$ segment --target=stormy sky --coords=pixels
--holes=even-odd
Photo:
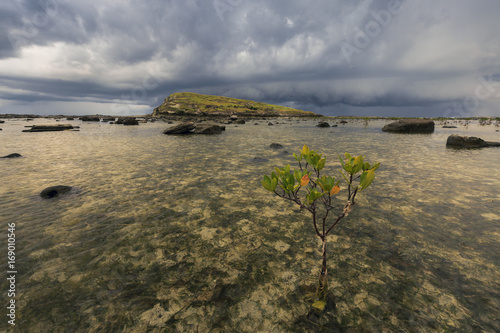
[[[0,113],[147,115],[171,93],[187,91],[255,100],[284,105],[328,115],[439,117],[500,116],[500,0],[313,0],[156,0],[138,1],[116,0],[83,1],[65,0],[5,0],[0,3]]]

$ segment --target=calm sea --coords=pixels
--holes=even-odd
[[[0,126],[0,156],[19,152],[23,158],[0,160],[0,206],[2,289],[1,330],[8,327],[7,239],[8,223],[15,222],[16,250],[16,332],[304,332],[308,331],[427,332],[499,332],[500,324],[500,148],[457,150],[445,148],[446,137],[452,133],[477,136],[490,141],[500,141],[499,127],[472,124],[452,129],[436,128],[435,134],[419,135],[388,134],[381,131],[385,121],[356,122],[325,129],[315,127],[317,121],[279,120],[280,124],[268,126],[266,121],[250,121],[243,125],[231,125],[219,136],[163,136],[162,131],[171,125],[161,122],[130,126],[62,121],[81,126],[80,131],[22,133],[25,125],[57,123],[53,120],[37,119],[33,122],[10,120]],[[322,315],[309,314],[311,297],[320,267],[320,246],[308,215],[264,190],[259,181],[276,166],[295,163],[292,154],[306,144],[327,156],[325,173],[340,177],[338,154],[363,154],[368,162],[382,162],[372,187],[360,194],[354,210],[328,238],[330,303]],[[39,192],[51,185],[73,185],[71,194],[52,200],[40,199]],[[268,147],[272,143],[282,144],[288,153]]]

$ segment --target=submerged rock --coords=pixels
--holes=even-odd
[[[249,160],[250,163],[260,163],[267,162],[270,160],[263,158],[259,157],[255,157]]]
[[[284,147],[280,144],[276,143],[272,143],[270,146],[270,148],[275,149],[283,149]]]
[[[483,139],[476,137],[463,136],[455,135],[450,135],[447,140],[446,145],[451,147],[460,148],[478,148],[487,147],[500,146],[500,142],[494,142],[484,141]]]
[[[18,158],[23,156],[17,153],[13,153],[2,157],[0,157],[1,158]]]
[[[423,119],[402,119],[395,122],[385,125],[381,130],[387,132],[400,133],[433,133],[435,125],[434,122],[435,121]]]
[[[45,189],[40,193],[40,196],[45,199],[49,199],[57,197],[60,195],[70,192],[72,188],[71,186],[58,185],[56,186],[52,186]]]

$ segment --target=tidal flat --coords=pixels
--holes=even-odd
[[[279,120],[279,124],[268,126],[268,121],[254,121],[241,125],[229,125],[221,135],[167,136],[161,132],[171,125],[159,122],[130,127],[100,123],[71,122],[81,127],[79,132],[22,133],[24,122],[8,120],[3,125],[1,155],[20,153],[22,158],[1,160],[0,223],[7,233],[7,223],[16,222],[17,307],[15,332],[499,332],[500,324],[500,148],[458,150],[446,148],[446,137],[451,134],[477,136],[489,141],[500,141],[498,128],[474,123],[452,129],[437,128],[433,134],[391,134],[380,131],[386,121],[352,122],[333,128],[316,128],[317,120]],[[262,176],[271,172],[275,166],[295,165],[293,154],[305,144],[328,157],[324,173],[340,177],[338,156],[346,152],[365,156],[368,162],[381,162],[374,184],[360,194],[353,212],[329,235],[328,250],[330,301],[322,315],[311,315],[310,295],[314,290],[321,263],[321,248],[308,214],[270,194],[261,185]],[[52,185],[69,185],[77,190],[50,201],[38,197],[41,190]],[[285,147],[275,151],[268,146],[275,142]],[[46,124],[47,119],[35,119],[32,124]],[[0,330],[9,329],[5,315]],[[7,280],[1,279],[1,289],[8,290]],[[7,248],[7,237],[2,237],[0,247]],[[6,256],[0,257],[0,264],[6,268]],[[339,192],[339,207],[346,193]]]

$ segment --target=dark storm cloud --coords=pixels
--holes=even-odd
[[[0,4],[0,105],[7,113],[9,105],[24,101],[87,101],[141,105],[150,110],[169,94],[178,91],[191,91],[260,100],[336,114],[340,106],[397,108],[401,113],[405,107],[419,107],[443,114],[443,105],[456,103],[472,97],[484,104],[477,96],[479,78],[498,72],[500,47],[497,34],[500,3],[494,0],[470,1],[391,0],[385,1],[371,1],[321,0],[310,2],[296,0],[256,1],[243,0],[125,1],[105,0],[97,2],[81,2],[66,0],[11,0]],[[493,76],[489,88],[488,102],[495,101],[498,90]],[[479,112],[477,108],[468,113]]]

